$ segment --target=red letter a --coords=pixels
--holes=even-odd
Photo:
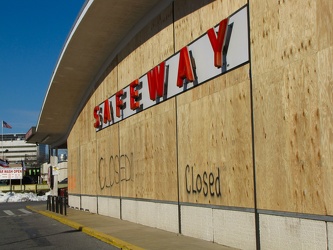
[[[194,76],[190,61],[189,54],[187,47],[185,47],[180,50],[179,60],[179,64],[177,81],[177,85],[178,87],[182,87],[183,85],[183,80],[186,79],[190,82],[194,81]]]

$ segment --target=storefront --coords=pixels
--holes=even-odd
[[[333,184],[332,133],[333,33],[331,28],[333,4],[327,0],[305,1],[243,1],[207,0],[157,1],[87,1],[66,43],[51,81],[36,131],[29,141],[49,144],[53,147],[68,145],[68,180],[69,206],[154,227],[242,249],[292,249],[333,247]]]

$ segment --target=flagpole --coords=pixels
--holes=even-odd
[[[2,125],[1,123],[2,129],[2,156],[3,160],[5,160],[4,157],[3,142],[3,119],[2,121]]]

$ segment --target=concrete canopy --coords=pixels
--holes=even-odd
[[[50,145],[53,147],[61,147],[66,145],[67,137],[75,121],[91,94],[105,64],[115,52],[128,34],[140,20],[144,18],[146,14],[152,11],[158,0],[142,0],[138,1],[128,0],[87,0],[84,5],[66,41],[52,76],[43,104],[35,131],[26,138],[27,142],[32,143],[41,143]]]

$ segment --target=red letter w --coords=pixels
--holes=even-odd
[[[150,98],[151,100],[155,101],[157,97],[162,97],[164,92],[164,88],[165,68],[165,62],[162,62],[161,64],[155,67],[147,73],[148,83]]]

